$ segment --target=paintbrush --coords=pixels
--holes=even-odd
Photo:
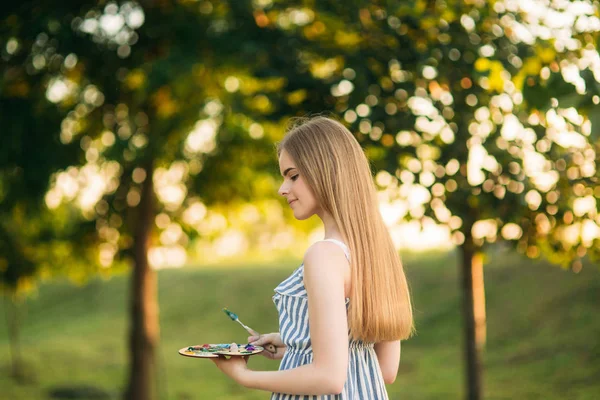
[[[229,316],[231,320],[237,322],[249,333],[253,336],[258,336],[259,338],[260,334],[246,325],[241,322],[236,314],[232,312],[226,308],[223,308],[223,311]],[[272,353],[276,353],[277,352],[276,348],[273,344],[269,344],[263,347]]]

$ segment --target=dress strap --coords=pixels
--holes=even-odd
[[[348,261],[350,261],[350,252],[348,246],[344,243],[336,239],[330,239],[325,239],[321,241],[329,241],[336,244],[341,247]]]

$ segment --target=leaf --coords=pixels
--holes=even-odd
[[[554,97],[560,100],[561,97],[576,93],[576,87],[572,84],[565,81],[561,72],[552,73],[547,81],[546,86],[551,97]]]
[[[593,71],[588,68],[580,71],[580,74],[586,85],[586,92],[590,95],[600,95],[600,83],[595,78]]]
[[[583,95],[577,92],[576,87],[572,84],[565,81],[561,73],[552,73],[546,84],[549,97],[557,98],[560,108],[578,107],[583,99]]]
[[[597,142],[600,137],[600,105],[596,105],[591,108],[589,112],[588,117],[591,123],[591,129],[590,138],[592,142]]]
[[[532,107],[541,110],[548,108],[550,101],[550,95],[548,89],[537,82],[534,86],[524,85],[522,92],[525,100]]]
[[[576,92],[569,94],[559,97],[558,100],[559,106],[562,108],[568,108],[572,107],[579,108],[584,98],[584,96]]]

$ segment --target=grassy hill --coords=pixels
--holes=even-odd
[[[529,261],[512,254],[499,253],[491,256],[491,263],[485,267],[488,332],[485,360],[485,390],[487,399],[597,399],[600,393],[600,270],[589,264],[578,274],[538,262]],[[126,276],[118,276],[107,281],[95,280],[81,288],[65,282],[54,282],[42,285],[38,293],[27,302],[21,338],[22,350],[30,375],[28,384],[18,384],[9,378],[10,358],[5,318],[0,319],[0,398],[13,400],[60,398],[60,390],[96,388],[105,393],[105,398],[119,398],[127,378],[127,320],[126,305],[129,283]],[[195,268],[160,271],[159,278],[161,341],[158,360],[160,375],[156,383],[162,399],[266,399],[269,394],[244,389],[224,378],[210,361],[180,357],[176,350],[187,345],[209,342],[244,342],[247,336],[241,327],[227,319],[220,308],[227,307],[236,312],[245,323],[262,332],[277,331],[277,315],[271,300],[272,289],[295,268],[297,262],[289,261],[277,266],[228,266],[217,269]],[[456,267],[453,255],[431,254],[427,256],[405,256],[405,264],[413,292],[418,335],[403,344],[401,365],[397,381],[388,387],[391,399],[463,399],[462,324]],[[257,369],[276,369],[278,363],[254,356],[249,365]]]

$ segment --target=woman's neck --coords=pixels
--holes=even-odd
[[[323,223],[324,227],[324,239],[336,239],[341,241],[345,240],[341,233],[337,224],[331,215],[327,214],[322,214],[324,215],[318,214]]]

